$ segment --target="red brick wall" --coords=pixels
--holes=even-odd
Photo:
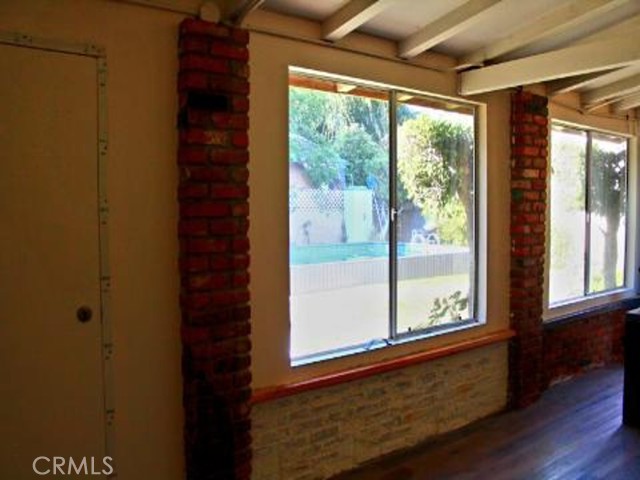
[[[547,198],[548,138],[548,117],[547,98],[523,91],[512,94],[511,131],[511,243],[510,308],[511,326],[517,334],[510,347],[509,370],[509,398],[511,407],[523,407],[536,401],[540,394],[553,383],[591,368],[622,361],[624,318],[627,306],[621,304],[618,309],[589,313],[584,313],[543,325],[542,318],[544,300],[545,234]]]
[[[188,479],[243,480],[251,477],[250,397],[251,361],[249,288],[248,189],[248,39],[248,32],[188,18],[180,26],[179,105],[179,222],[185,428],[186,471]]]
[[[509,400],[512,407],[523,407],[537,400],[541,392],[543,287],[544,281],[546,186],[548,150],[548,119],[547,98],[522,91],[512,94],[511,129],[511,251],[510,274],[510,308],[511,326],[517,335],[510,345]]]
[[[578,318],[549,324],[544,327],[544,349],[543,384],[545,388],[552,384],[589,369],[613,363],[621,363],[623,359],[623,344],[624,322],[626,308],[613,311],[583,315]]]

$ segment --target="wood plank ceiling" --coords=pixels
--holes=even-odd
[[[459,76],[459,94],[470,95],[525,85],[545,83],[548,94],[553,95],[574,91],[579,94],[583,111],[589,111],[608,105],[610,111],[624,114],[640,105],[640,0],[301,0],[113,0],[147,5],[195,14],[205,10],[218,12],[221,20],[234,23],[251,22],[251,16],[259,10],[310,20],[318,25],[318,41],[340,44],[356,32],[368,34],[394,42],[397,58],[413,62],[431,51],[456,59],[452,67]]]
[[[320,22],[323,40],[337,43],[356,30],[396,42],[398,58],[411,59],[429,51],[441,53],[457,59],[455,68],[460,74],[460,95],[469,95],[518,86],[545,82],[550,95],[572,91],[579,92],[583,110],[588,111],[610,104],[612,111],[621,112],[638,107],[640,95],[640,0],[537,0],[533,2],[521,0],[350,0],[265,0],[259,8]]]

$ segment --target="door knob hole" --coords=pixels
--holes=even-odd
[[[92,316],[92,309],[86,306],[82,306],[78,308],[77,313],[77,318],[81,323],[85,323],[91,320]]]

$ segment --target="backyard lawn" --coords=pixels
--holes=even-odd
[[[334,349],[348,345],[356,345],[389,337],[389,310],[389,288],[387,283],[379,283],[301,294],[292,297],[290,303],[292,323],[291,328],[291,357],[293,358]],[[467,274],[444,276],[398,281],[398,330],[401,332],[426,326],[433,303],[436,298],[448,297],[457,290],[461,290],[465,296],[469,287],[469,279]]]

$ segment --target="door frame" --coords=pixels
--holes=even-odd
[[[103,418],[105,430],[105,454],[113,459],[112,463],[114,470],[110,477],[117,477],[117,462],[114,457],[115,449],[115,406],[114,383],[114,364],[113,360],[114,350],[111,319],[111,278],[109,258],[108,231],[109,223],[109,207],[107,193],[108,132],[107,127],[107,61],[105,48],[98,45],[77,43],[36,37],[26,34],[0,31],[0,44],[94,58],[96,64],[97,80],[96,90],[97,94],[97,135],[98,207],[99,279],[101,325],[103,404]]]

